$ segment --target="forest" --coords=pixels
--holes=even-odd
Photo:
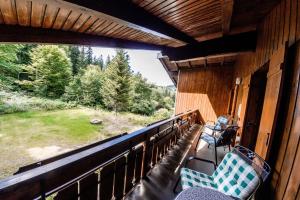
[[[108,57],[104,59],[102,55],[98,56],[94,55],[93,50],[90,46],[58,45],[16,44],[2,44],[0,47],[0,92],[0,113],[10,113],[29,110],[33,107],[47,110],[71,107],[80,105],[97,109],[98,108],[116,112],[128,112],[150,116],[155,114],[160,115],[167,116],[171,115],[174,104],[175,92],[172,87],[166,87],[158,86],[148,82],[140,73],[134,73],[131,69],[129,62],[130,58],[125,50],[120,49],[116,49],[116,54],[113,58]],[[11,98],[12,94],[28,97],[36,101],[31,105],[22,106],[5,104],[5,99]]]
[[[125,50],[117,49],[114,57],[95,56],[91,47],[81,46],[55,45],[11,44],[1,44],[0,49],[0,160],[6,161],[0,165],[0,179],[13,174],[19,167],[78,148],[78,147],[124,133],[130,133],[156,121],[169,117],[173,114],[175,91],[174,87],[163,87],[150,83],[139,73],[134,73],[130,65],[130,58]],[[101,120],[101,124],[96,125],[91,123],[94,119]]]

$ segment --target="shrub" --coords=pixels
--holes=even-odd
[[[67,103],[60,100],[51,100],[43,98],[33,97],[26,96],[25,94],[20,94],[16,92],[12,93],[7,92],[3,91],[0,91],[0,114],[6,114],[10,113],[21,112],[39,110],[48,110],[67,109],[75,107],[76,105],[72,103]]]
[[[164,118],[169,118],[173,115],[173,111],[169,111],[168,109],[162,108],[158,110],[154,113],[153,117],[157,120],[166,119]]]

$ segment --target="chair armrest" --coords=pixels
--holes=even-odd
[[[206,120],[205,125],[215,125],[215,122],[213,121],[207,121]]]
[[[205,132],[202,132],[202,134],[204,134],[214,139],[215,140],[219,139],[217,138],[219,137],[216,137],[214,133],[212,135]]]
[[[194,160],[206,162],[214,165],[214,169],[216,169],[216,165],[213,161],[205,159],[204,159],[197,157],[192,156],[188,158],[185,164],[185,167],[190,161]]]

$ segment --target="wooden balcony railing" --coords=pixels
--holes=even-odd
[[[75,199],[79,197],[82,199],[95,199],[99,196],[101,200],[112,199],[121,199],[151,170],[178,141],[183,135],[183,131],[188,129],[199,120],[199,113],[197,110],[181,114],[169,119],[152,124],[140,130],[113,139],[95,146],[95,144],[89,148],[83,148],[82,150],[57,159],[46,162],[41,165],[17,174],[0,181],[0,199],[45,199],[52,194],[54,199]]]

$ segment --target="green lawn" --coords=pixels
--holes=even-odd
[[[91,109],[83,108],[54,111],[45,111],[25,112],[12,114],[8,114],[0,116],[0,158],[1,162],[0,169],[0,179],[12,174],[21,166],[49,157],[68,151],[77,147],[110,137],[114,135],[126,132],[131,132],[140,128],[146,124],[158,120],[150,117],[136,115],[128,113],[124,113],[116,115],[113,113],[100,110],[96,111]],[[90,120],[94,118],[103,120],[103,125],[91,125]]]

